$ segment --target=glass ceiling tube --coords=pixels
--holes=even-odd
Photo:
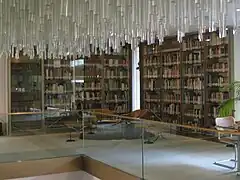
[[[109,52],[111,48],[116,52],[120,51],[120,47],[126,43],[130,43],[133,49],[137,47],[140,41],[147,41],[148,44],[155,43],[156,38],[162,43],[164,36],[176,34],[180,42],[186,32],[198,29],[200,41],[206,29],[213,31],[218,28],[220,37],[226,37],[226,26],[232,25],[235,30],[239,28],[240,18],[240,4],[238,0],[0,0],[0,46],[3,51],[10,52],[10,47],[15,48],[18,53],[22,48],[29,56],[33,56],[33,47],[36,46],[41,57],[43,55],[47,45],[50,53],[55,57],[63,55],[80,55],[87,56],[91,53],[97,53],[97,49],[102,51]]]

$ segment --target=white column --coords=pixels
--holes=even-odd
[[[240,81],[240,48],[239,50],[240,46],[240,31],[236,31],[236,33],[234,35],[234,53],[233,57],[234,65],[233,67],[234,75],[233,81]],[[236,120],[240,120],[240,102],[237,101],[235,104],[235,111],[236,109],[235,116]]]
[[[139,70],[137,70],[139,59],[139,48],[136,48],[136,49],[132,51],[132,111],[139,109],[140,109],[140,74]]]
[[[8,134],[8,100],[8,96],[9,90],[10,92],[8,85],[9,87],[8,79],[9,77],[8,72],[8,57],[7,53],[1,52],[3,53],[0,53],[0,89],[0,121],[3,122],[4,133],[6,133]]]

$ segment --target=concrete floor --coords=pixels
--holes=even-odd
[[[174,135],[165,134],[166,140],[159,139],[155,144],[144,145],[144,170],[145,178],[151,180],[168,180],[172,179],[185,180],[189,179],[200,180],[227,180],[240,179],[234,172],[213,165],[213,162],[217,160],[230,158],[233,154],[233,150],[221,144]],[[11,137],[0,137],[0,162],[17,161],[44,158],[49,158],[59,156],[66,156],[80,154],[84,154],[130,173],[141,177],[141,140],[126,140],[108,141],[104,140],[100,141],[92,140],[78,140],[72,143],[66,143],[65,141],[68,135],[43,135],[39,136]]]

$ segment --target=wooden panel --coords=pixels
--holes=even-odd
[[[103,180],[113,180],[113,176],[115,180],[135,180],[139,179],[138,177],[131,175],[120,170],[86,156],[79,157],[76,156],[68,157],[46,159],[30,161],[17,162],[7,163],[0,163],[0,179],[9,179],[40,176],[46,175],[63,173],[70,172],[75,172],[81,170],[85,171],[90,174],[94,176]]]
[[[20,162],[4,163],[0,164],[0,179],[8,179],[17,178],[28,177],[45,175],[50,174],[54,174],[68,172],[78,171],[82,169],[82,158],[80,157],[61,157],[63,158],[41,159],[43,160],[27,161]]]
[[[84,168],[83,170],[90,174],[103,180],[114,180],[112,179],[119,180],[138,180],[141,179],[137,177],[130,174],[124,172],[120,170],[105,164],[99,161],[97,161],[93,159],[88,157],[84,157],[83,160],[83,164]]]

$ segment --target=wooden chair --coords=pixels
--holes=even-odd
[[[146,109],[140,109],[133,111],[127,114],[124,115],[127,116],[128,116],[136,118],[149,119],[152,114],[151,113],[151,112]]]
[[[118,119],[115,117],[111,117],[111,115],[115,115],[114,111],[107,109],[93,109],[92,111],[97,113],[101,113],[99,114],[95,114],[97,123],[114,123],[118,122]],[[103,115],[106,114],[108,115]]]
[[[238,137],[231,134],[228,134],[218,133],[218,140],[223,143],[234,147],[234,158],[229,159],[216,162],[214,162],[214,164],[222,167],[227,168],[232,170],[236,168],[237,164],[237,159],[238,147],[237,148]],[[238,124],[234,117],[230,116],[228,117],[224,117],[216,118],[215,121],[216,125],[216,129],[220,131],[233,131],[233,132],[238,128]],[[222,163],[226,163],[227,162],[234,162],[234,166],[230,166]]]

